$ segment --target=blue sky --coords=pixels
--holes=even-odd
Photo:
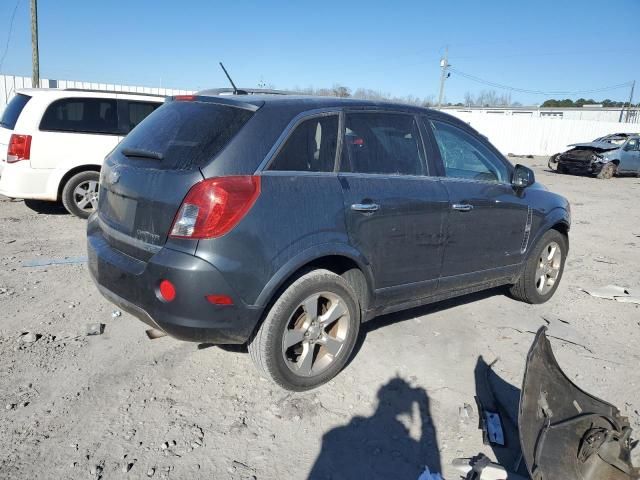
[[[120,1],[39,0],[41,77],[194,89],[228,85],[217,63],[223,61],[239,86],[256,86],[261,79],[277,88],[326,87],[336,84],[380,90],[394,95],[437,96],[439,83],[439,58],[447,44],[453,68],[483,79],[520,88],[544,91],[573,91],[593,89],[640,79],[640,0],[579,1],[545,0],[440,1],[421,0],[401,1],[261,1]],[[20,0],[1,73],[30,75],[29,0]],[[476,93],[489,88],[453,73],[446,86],[446,99],[453,102],[462,101],[466,92]],[[15,0],[0,1],[0,59],[4,49]],[[620,99],[628,98],[628,87],[607,92],[569,96]],[[548,96],[512,92],[512,99],[527,104],[537,104]],[[635,97],[640,98],[640,84]]]

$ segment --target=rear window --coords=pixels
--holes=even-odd
[[[83,98],[70,98],[55,101],[47,108],[40,124],[40,130],[65,132],[107,134],[119,134],[118,124],[117,101],[113,99]]]
[[[32,97],[21,94],[17,94],[7,105],[0,120],[0,126],[8,129],[13,130],[21,113],[25,106]]]
[[[218,154],[249,119],[253,115],[252,111],[214,103],[171,101],[164,104],[141,122],[117,147],[120,152],[127,150],[151,152],[160,159],[152,160],[157,167],[167,169],[185,169],[198,168]],[[143,162],[148,160],[138,157],[132,157],[133,161]]]

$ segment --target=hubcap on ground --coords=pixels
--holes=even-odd
[[[349,311],[343,299],[334,293],[326,292],[321,292],[312,295],[305,299],[295,310],[289,320],[283,335],[282,344],[282,352],[285,363],[291,371],[301,376],[308,377],[318,375],[327,369],[342,351],[349,330],[350,318]]]
[[[74,190],[74,200],[77,206],[82,210],[91,212],[95,211],[98,205],[98,181],[92,181],[88,180],[79,184]]]
[[[539,258],[535,274],[536,286],[537,291],[542,295],[546,294],[552,289],[556,282],[559,275],[562,261],[562,252],[558,242],[551,242],[543,249]]]

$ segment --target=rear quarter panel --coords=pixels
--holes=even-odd
[[[261,176],[261,195],[245,218],[228,234],[220,238],[201,240],[198,245],[196,254],[214,265],[223,273],[228,282],[247,304],[254,305],[269,282],[274,277],[295,271],[297,262],[289,262],[297,258],[305,258],[305,252],[321,252],[324,245],[348,245],[348,238],[345,227],[342,192],[337,175],[333,173],[308,173],[264,172]],[[283,273],[281,269],[294,271]]]

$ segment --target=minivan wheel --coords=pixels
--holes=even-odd
[[[549,300],[558,288],[563,273],[568,247],[568,243],[566,237],[558,231],[553,229],[546,232],[531,251],[519,280],[510,289],[511,296],[519,300],[533,304],[543,303]]]
[[[97,209],[98,203],[98,188],[100,173],[93,171],[85,171],[77,174],[70,178],[65,185],[62,191],[62,201],[64,206],[69,213],[81,218],[86,218]]]
[[[248,347],[252,359],[262,374],[287,390],[300,391],[311,389],[327,382],[340,372],[349,359],[357,339],[360,325],[360,312],[356,294],[350,284],[341,277],[327,270],[314,270],[302,276],[290,285],[273,304],[264,321],[250,341]]]

